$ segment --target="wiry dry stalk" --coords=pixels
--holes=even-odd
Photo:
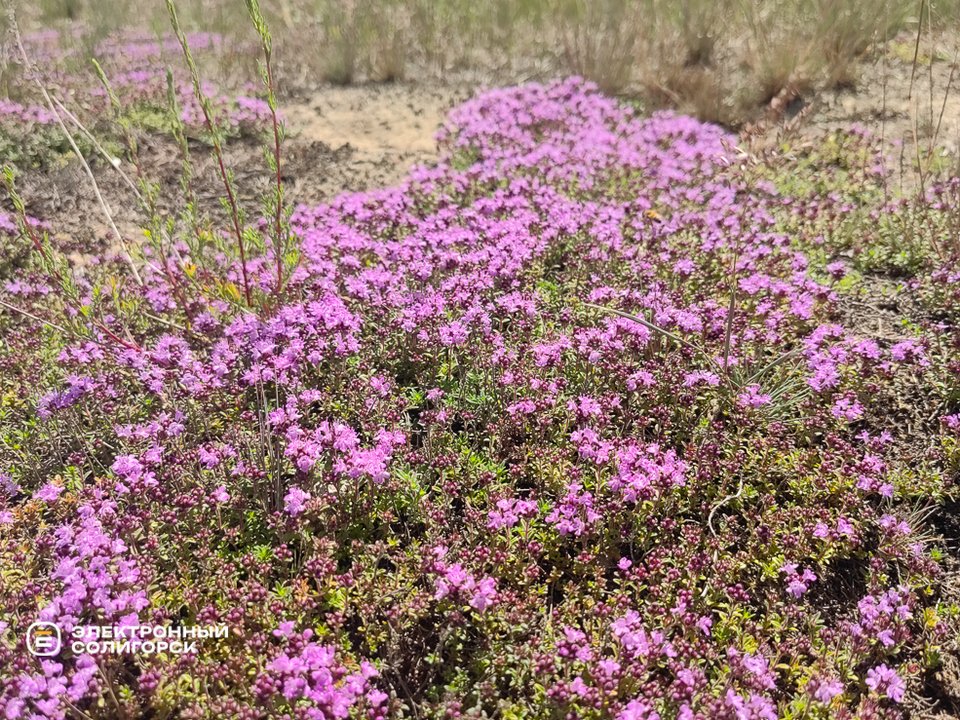
[[[928,0],[921,0],[917,33],[911,70],[911,76],[908,94],[908,105],[911,115],[911,124],[917,167],[918,179],[920,188],[919,197],[924,197],[926,193],[926,174],[923,167],[917,128],[917,119],[918,109],[914,109],[913,94],[919,55],[919,49],[922,35],[923,23],[923,12]],[[934,225],[929,216],[929,203],[923,202],[922,206],[930,232],[930,241],[940,260],[944,261],[944,255],[936,239]],[[932,114],[932,91],[933,79],[931,74],[930,81],[931,105],[931,116]],[[930,64],[932,69],[933,58],[931,54]],[[928,31],[930,31],[928,13]]]
[[[20,228],[23,233],[30,237],[31,241],[40,254],[48,270],[57,281],[62,289],[65,302],[77,312],[83,313],[75,299],[76,293],[71,282],[61,274],[54,264],[54,258],[49,255],[36,235],[25,211],[25,207],[13,184],[13,170],[4,165],[0,179],[6,188],[15,207]],[[123,346],[137,351],[141,349],[131,337],[129,342],[119,337],[108,328],[101,321],[93,319],[93,323],[108,337],[113,341]],[[15,306],[5,305],[10,309],[20,311]]]
[[[260,10],[259,0],[247,0],[248,12],[260,38],[264,58],[261,68],[261,75],[268,92],[268,104],[271,114],[274,145],[272,149],[273,157],[268,159],[275,174],[274,252],[277,275],[275,293],[277,303],[281,295],[284,284],[283,269],[284,255],[286,248],[283,220],[283,204],[284,190],[282,181],[281,158],[281,149],[283,133],[277,110],[278,106],[271,60],[272,56],[272,39]]]
[[[245,299],[248,307],[252,307],[252,298],[247,268],[245,246],[241,227],[240,212],[236,200],[230,175],[226,168],[220,134],[215,124],[208,98],[203,93],[198,70],[185,35],[181,27],[173,0],[167,0],[168,13],[176,37],[184,54],[191,76],[196,97],[201,109],[207,128],[211,135],[220,175],[225,187],[233,228],[237,239]]]
[[[40,80],[36,78],[36,83],[44,97],[48,106],[78,159],[81,163],[90,181],[100,206],[114,235],[120,242],[123,255],[134,279],[140,287],[144,284],[128,251],[123,245],[125,241],[115,224],[111,213],[101,193],[92,171],[65,124],[49,93]],[[25,65],[35,70],[23,45],[13,6],[11,4],[8,8],[8,16],[11,30]],[[35,76],[39,79],[39,74],[35,72]]]

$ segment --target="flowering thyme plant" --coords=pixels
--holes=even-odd
[[[401,186],[296,208],[289,222],[299,261],[278,271],[277,211],[246,230],[263,234],[245,258],[177,242],[142,266],[143,287],[121,282],[126,266],[108,257],[76,282],[77,300],[67,305],[40,260],[4,285],[0,362],[13,393],[3,396],[0,499],[1,711],[7,717],[451,718],[458,717],[657,719],[899,717],[909,694],[932,670],[958,618],[929,592],[941,571],[912,505],[953,492],[945,469],[958,465],[958,407],[942,368],[957,362],[956,329],[915,326],[895,340],[869,336],[843,312],[845,288],[831,249],[849,238],[824,239],[820,212],[845,213],[842,197],[798,185],[811,171],[779,158],[745,182],[731,136],[672,113],[643,119],[578,78],[485,92],[452,111],[440,133],[437,165],[414,168]],[[48,660],[27,653],[26,630],[38,619],[61,625],[224,625],[226,636],[182,654],[76,653],[68,646]],[[916,377],[942,410],[929,432],[936,445],[914,463],[905,430],[888,422],[893,400]],[[882,172],[867,169],[858,202],[882,204]],[[240,302],[244,277],[252,295],[275,292],[271,304]],[[930,308],[943,301],[923,274],[917,281]],[[74,334],[52,331],[66,314]],[[850,153],[869,147],[869,138],[856,136]],[[587,302],[617,313],[586,312]],[[954,269],[930,260],[933,274]]]

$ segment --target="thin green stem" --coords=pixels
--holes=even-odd
[[[203,92],[198,71],[184,33],[181,29],[173,0],[167,0],[166,3],[174,32],[184,53],[191,76],[196,97],[203,113],[206,126],[211,135],[220,175],[226,189],[233,227],[237,240],[246,302],[248,307],[252,307],[252,299],[246,262],[246,256],[238,208],[229,175],[225,166],[223,151],[218,129],[215,127],[209,102]]]

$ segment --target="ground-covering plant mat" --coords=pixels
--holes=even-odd
[[[140,266],[143,288],[131,281],[125,260],[108,255],[59,285],[36,251],[3,289],[0,521],[0,711],[8,718],[442,718],[895,718],[907,712],[957,712],[960,689],[945,670],[956,666],[959,616],[953,545],[937,537],[955,524],[960,406],[957,383],[958,182],[936,187],[915,199],[886,203],[884,161],[861,131],[837,135],[808,150],[751,157],[719,128],[667,113],[644,119],[577,79],[486,92],[453,110],[439,134],[439,164],[414,168],[401,186],[298,209],[290,219],[298,244],[279,260],[267,244],[242,267],[223,242],[157,244]],[[915,313],[876,334],[849,298],[863,283],[898,277]],[[28,645],[36,621],[60,628],[64,639],[56,655],[35,656]],[[146,649],[117,633],[169,625]],[[109,627],[96,642],[74,639],[85,626]],[[5,216],[9,244],[32,242]]]
[[[129,123],[145,129],[168,132],[173,128],[168,111],[172,102],[191,137],[208,139],[209,135],[201,109],[180,54],[180,43],[172,33],[161,37],[131,30],[104,39],[90,48],[70,47],[70,36],[50,29],[27,34],[21,41],[27,61],[20,54],[13,41],[3,48],[3,66],[6,73],[5,92],[16,89],[20,102],[7,98],[0,100],[0,151],[5,163],[32,164],[55,164],[59,155],[70,152],[70,146],[53,110],[39,93],[35,83],[57,88],[57,95],[73,106],[72,114],[91,128],[106,133],[116,112],[121,112]],[[231,91],[206,82],[203,89],[210,99],[215,124],[230,135],[253,134],[263,129],[271,114],[265,100],[257,96],[257,86],[248,83]],[[191,33],[186,39],[207,63],[223,63],[237,52],[253,53],[250,47],[231,48],[222,36],[211,33]],[[68,118],[66,125],[86,144],[86,139]],[[108,86],[101,85],[97,69],[108,79]],[[88,62],[91,55],[99,61],[96,67]]]

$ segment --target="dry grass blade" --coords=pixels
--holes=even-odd
[[[63,133],[84,169],[90,181],[100,206],[114,235],[121,244],[121,250],[136,283],[141,286],[144,284],[136,267],[128,251],[123,245],[126,241],[115,225],[112,214],[106,204],[94,175],[65,124],[58,110],[44,85],[37,79],[36,83]],[[12,5],[8,7],[10,27],[26,67],[34,67],[24,47]],[[39,74],[34,70],[37,78]]]
[[[650,329],[663,335],[675,341],[684,346],[701,354],[719,370],[719,365],[709,357],[704,348],[685,340],[674,334],[644,319],[632,314],[612,308],[609,308],[589,303],[583,303],[584,306],[611,313],[639,323]]]

